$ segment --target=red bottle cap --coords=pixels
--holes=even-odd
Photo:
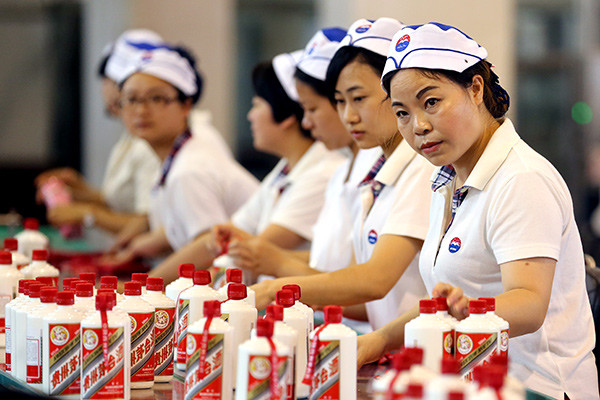
[[[410,383],[407,388],[404,397],[408,398],[421,399],[423,398],[424,394],[423,385],[418,383]]]
[[[32,260],[37,261],[47,261],[48,257],[48,251],[45,249],[36,249],[38,250],[33,250],[32,255]]]
[[[28,289],[29,297],[32,298],[39,298],[40,296],[40,294],[41,288],[46,286],[46,285],[39,283],[34,283],[30,284]]]
[[[405,353],[401,352],[400,352],[394,355],[392,362],[392,368],[396,370],[397,371],[405,371],[409,369],[411,365],[411,361],[409,357]]]
[[[464,393],[462,392],[455,391],[451,391],[449,392],[448,393],[448,400],[464,400]]]
[[[8,251],[0,251],[0,265],[11,265],[12,263],[12,254]]]
[[[447,311],[449,310],[446,297],[437,297],[432,300],[436,301],[437,311]]]
[[[18,285],[18,292],[23,294],[27,293],[27,289],[29,284],[33,282],[37,282],[35,280],[27,279],[20,279]]]
[[[54,280],[52,277],[44,276],[40,276],[35,278],[36,281],[49,286],[54,286]]]
[[[134,281],[130,282],[126,282],[124,285],[124,294],[130,296],[137,296],[141,295],[141,286],[140,282]]]
[[[241,300],[246,298],[247,296],[247,290],[245,285],[240,283],[240,284],[236,283],[232,283],[228,285],[227,289],[228,299],[235,300]]]
[[[118,278],[115,276],[101,276],[100,283],[100,288],[105,288],[117,290],[118,281]]]
[[[324,317],[325,323],[341,323],[343,315],[343,311],[341,306],[336,305],[329,305],[324,307],[323,312],[324,310]]]
[[[111,295],[111,293],[98,293],[95,300],[96,310],[103,311],[108,311],[112,310],[116,302],[116,301]],[[116,299],[116,294],[115,297]]]
[[[17,251],[18,249],[18,240],[14,238],[6,238],[4,241],[4,246],[5,250],[10,251]]]
[[[43,303],[55,303],[58,290],[56,287],[52,287],[44,286],[40,291],[40,301]]]
[[[66,306],[75,304],[74,303],[74,298],[75,294],[74,292],[69,290],[70,291],[64,291],[58,292],[57,297],[57,305],[62,305]]]
[[[486,302],[481,300],[470,300],[469,303],[469,313],[472,314],[485,314],[486,312],[487,307],[486,306]]]
[[[294,296],[294,300],[296,301],[300,300],[301,296],[301,289],[299,285],[295,284],[287,284],[282,287],[282,289],[286,290],[290,290],[293,292]]]
[[[96,273],[92,272],[89,272],[85,273],[80,273],[79,275],[79,279],[86,281],[90,283],[95,286],[96,282]]]
[[[242,270],[236,268],[226,269],[226,279],[227,283],[242,283],[243,275]]]
[[[273,333],[274,325],[274,321],[270,318],[257,319],[256,332],[257,337],[268,337],[268,338],[272,337]]]
[[[23,225],[25,230],[39,230],[39,221],[35,218],[26,218]]]
[[[279,305],[273,304],[271,304],[266,307],[266,312],[265,316],[274,320],[275,321],[283,321],[283,307]]]
[[[194,272],[195,268],[194,264],[187,263],[185,264],[180,264],[178,268],[178,273],[179,277],[192,279],[193,277]]]
[[[115,294],[115,290],[110,288],[100,288],[99,290],[98,288],[97,294]]]
[[[134,281],[140,282],[141,286],[144,287],[147,285],[148,274],[146,273],[132,273],[131,279]]]
[[[79,280],[78,278],[64,278],[62,282],[62,286],[63,290],[71,290],[73,283]]]
[[[411,364],[421,365],[423,362],[424,351],[422,348],[418,347],[405,347],[404,351],[407,355],[411,361]]]
[[[504,383],[504,368],[500,366],[492,365],[485,366],[484,379],[486,385],[496,390],[501,389]]]
[[[193,277],[193,281],[194,285],[207,285],[211,283],[211,279],[209,271],[205,270],[201,270],[197,271],[194,271]]]
[[[448,358],[449,359],[442,359],[441,364],[441,373],[444,374],[458,374],[460,369],[460,366],[457,360]]]
[[[496,302],[494,297],[481,297],[477,300],[483,301],[485,302],[487,311],[495,311],[495,304]]]
[[[93,295],[93,286],[91,283],[87,282],[79,282],[81,283],[77,283],[75,288],[76,290],[76,296],[79,297],[92,297]]]
[[[209,318],[220,317],[221,315],[221,303],[217,300],[208,300],[210,301],[205,301],[203,305],[204,309],[204,317]]]
[[[158,291],[162,292],[164,285],[163,278],[159,277],[149,277],[147,280],[146,287],[148,291]]]
[[[285,308],[288,308],[293,306],[295,302],[293,292],[289,290],[279,290],[276,294],[276,304],[280,305]]]
[[[419,301],[419,310],[420,314],[432,314],[436,312],[437,310],[437,304],[435,300],[425,299]]]

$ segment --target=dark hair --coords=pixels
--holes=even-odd
[[[180,56],[184,58],[188,61],[194,72],[197,89],[196,93],[194,95],[190,96],[185,95],[182,91],[177,88],[178,96],[178,100],[183,103],[190,97],[192,104],[196,104],[199,100],[201,96],[203,89],[203,80],[198,70],[197,65],[196,59],[189,50],[181,46],[177,46],[170,49],[177,52]]]
[[[442,76],[459,85],[465,88],[471,87],[474,75],[480,75],[484,82],[483,100],[487,109],[495,119],[502,119],[510,107],[510,97],[506,90],[500,86],[498,76],[493,72],[491,63],[485,60],[481,60],[461,73],[455,71],[438,69],[417,69],[420,73],[429,78],[438,79]],[[389,96],[390,90],[390,84],[391,80],[398,70],[395,70],[385,75],[382,79],[382,85]]]
[[[257,64],[252,71],[252,81],[255,94],[268,102],[271,107],[274,120],[277,122],[281,122],[290,116],[295,116],[298,122],[302,134],[306,137],[311,138],[310,132],[302,128],[301,123],[303,116],[303,110],[299,104],[288,96],[276,75],[272,62],[268,61]]]
[[[379,77],[382,73],[386,62],[386,57],[361,47],[346,46],[339,49],[335,54],[328,67],[326,75],[326,85],[328,89],[328,95],[330,99],[333,99],[338,78],[342,70],[349,64],[354,61],[365,64],[370,66]]]
[[[329,98],[330,96],[330,92],[326,82],[313,77],[307,74],[298,68],[297,67],[294,76],[296,79],[311,87],[315,92],[321,96]]]
[[[111,55],[110,53],[108,54],[103,56],[99,63],[97,71],[98,76],[101,78],[107,78],[106,71],[106,69],[107,63]]]

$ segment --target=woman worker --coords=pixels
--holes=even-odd
[[[200,98],[202,82],[186,51],[176,48],[162,47],[140,53],[138,60],[130,66],[121,85],[121,104],[123,120],[129,132],[147,141],[162,162],[162,169],[152,191],[150,215],[150,230],[134,238],[127,247],[115,255],[115,262],[123,261],[138,257],[157,257],[183,246],[208,230],[215,224],[226,222],[237,209],[250,197],[257,187],[256,179],[231,158],[215,152],[205,146],[202,140],[195,137],[203,132],[192,132],[188,124],[188,117],[192,107]]]
[[[231,235],[258,236],[283,248],[306,250],[312,239],[312,228],[322,207],[325,189],[332,174],[343,161],[343,155],[328,151],[323,144],[312,139],[309,132],[301,127],[303,112],[297,101],[297,93],[294,85],[293,76],[298,55],[286,53],[275,57],[272,61],[258,64],[251,73],[255,94],[248,116],[256,149],[278,156],[282,159],[263,180],[258,191],[232,217],[229,223],[214,228],[217,234],[208,233],[200,237],[168,258],[152,273],[169,281],[177,278],[177,267],[180,263],[191,262],[198,267],[207,268],[222,249],[217,243],[228,239]]]
[[[403,25],[398,21],[388,18],[381,18],[375,21],[358,20],[349,28],[347,36],[341,43],[328,68],[327,79],[335,89],[334,97],[340,118],[361,148],[380,147],[383,153],[363,179],[360,189],[360,211],[353,228],[355,264],[341,270],[311,276],[282,278],[263,282],[255,286],[257,307],[264,307],[275,298],[275,294],[284,284],[295,283],[301,285],[303,301],[312,304],[329,304],[354,305],[365,303],[368,320],[374,329],[379,328],[403,313],[425,294],[425,288],[418,272],[417,257],[427,231],[429,204],[431,196],[428,183],[433,167],[414,152],[398,132],[389,100],[378,82],[385,63],[385,55],[392,37]]]
[[[430,296],[446,296],[454,316],[465,318],[469,298],[496,297],[496,313],[510,323],[509,357],[511,373],[529,388],[558,399],[598,399],[597,377],[592,350],[594,346],[594,327],[585,288],[585,274],[583,252],[568,188],[556,169],[522,140],[505,114],[509,106],[508,95],[500,86],[483,47],[454,27],[435,23],[406,27],[396,34],[391,44],[382,82],[391,99],[400,132],[415,151],[438,167],[431,186],[433,192],[429,230],[421,252],[419,267]],[[403,343],[404,324],[417,315],[416,311],[406,314],[382,328],[359,339],[359,363],[376,360],[386,349],[399,348]]]

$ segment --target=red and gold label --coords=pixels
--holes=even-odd
[[[187,351],[188,359],[186,367],[186,375],[185,386],[186,400],[198,399],[207,400],[221,400],[223,392],[222,381],[223,368],[224,334],[208,334],[204,366],[200,365],[202,346],[202,333],[188,333],[187,338]]]
[[[247,400],[271,400],[271,365],[270,356],[263,356],[251,355],[249,359],[248,370],[248,379]],[[287,391],[288,374],[292,372],[289,365],[289,358],[285,356],[277,356],[278,385],[284,398]]]
[[[492,354],[497,353],[497,333],[468,333],[456,331],[456,359],[459,363],[460,367],[460,373],[466,381],[473,381],[472,371],[475,366],[486,362]]]
[[[309,395],[309,400],[340,400],[340,375],[339,371],[340,363],[340,349],[339,340],[335,340],[327,341],[319,340],[317,346],[317,350],[315,358],[314,370],[311,391]]]
[[[49,350],[49,386],[50,390],[49,394],[52,396],[76,394],[80,394],[80,363],[81,359],[80,340],[80,324],[48,324]]]
[[[178,299],[177,312],[177,316],[176,353],[176,363],[186,364],[186,338],[188,325],[189,311],[189,300],[185,299]]]
[[[173,376],[174,342],[175,320],[175,307],[169,308],[156,308],[155,315],[155,320],[154,331],[155,335],[154,356],[154,361],[155,369],[154,374],[157,376]]]
[[[124,398],[125,394],[125,357],[124,353],[125,349],[125,341],[124,328],[108,328],[108,359],[106,364],[103,356],[102,345],[102,328],[83,328],[81,336],[82,344],[82,362],[81,366],[82,394],[82,399],[105,399]]]
[[[154,312],[148,313],[129,313],[131,324],[131,381],[134,382],[154,381]]]

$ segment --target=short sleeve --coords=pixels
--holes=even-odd
[[[166,232],[170,245],[176,249],[181,247],[193,239],[199,234],[217,224],[226,222],[228,217],[223,205],[223,201],[218,181],[212,176],[205,172],[195,171],[174,176],[167,189],[168,203],[171,207],[166,214],[171,217],[173,221],[165,221]]]
[[[424,240],[427,235],[432,192],[431,188],[430,179],[433,170],[433,166],[423,159],[419,158],[415,158],[403,173],[394,189],[395,198],[386,222],[381,233],[409,237]]]
[[[536,172],[525,172],[512,177],[504,186],[497,196],[491,201],[486,223],[486,236],[498,264],[533,257],[546,257],[558,260],[564,223],[565,208],[564,199],[550,181]]]

